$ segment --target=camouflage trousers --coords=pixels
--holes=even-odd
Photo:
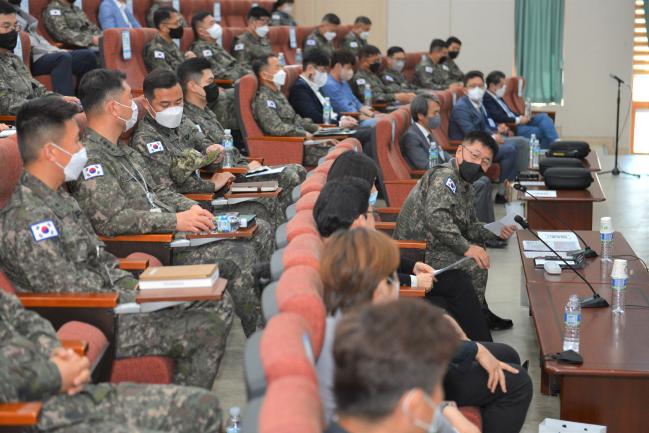
[[[282,203],[278,198],[266,197],[262,198],[249,198],[245,201],[239,203],[220,206],[212,206],[212,211],[215,215],[227,212],[239,212],[239,214],[255,214],[259,223],[260,219],[262,222],[257,230],[256,237],[258,240],[267,238],[261,235],[267,230],[261,227],[263,225],[268,227],[268,229],[274,233],[278,226],[286,222],[285,210],[282,207]],[[265,251],[269,248],[266,247],[261,250]]]
[[[225,291],[223,300],[218,302],[193,302],[154,312],[137,314],[125,314],[118,316],[118,328],[116,350],[116,356],[120,358],[150,355],[169,356],[175,360],[175,367],[174,383],[181,385],[200,386],[210,390],[216,376],[220,362],[224,353],[228,336],[232,325],[234,308],[231,296]]]
[[[262,322],[260,296],[256,287],[253,269],[257,263],[269,260],[265,252],[259,250],[257,243],[253,240],[223,240],[196,247],[180,248],[174,249],[173,261],[174,265],[218,263],[221,277],[228,279],[227,289],[233,299],[235,312],[240,319],[245,335],[249,336],[261,326]],[[265,232],[270,233],[269,225],[265,222]],[[257,237],[258,233],[252,238]]]
[[[318,165],[318,161],[327,154],[332,147],[328,145],[320,144],[316,144],[312,145],[304,145],[304,166],[314,167]]]
[[[220,93],[218,100],[214,105],[210,107],[216,115],[219,122],[224,129],[239,130],[240,128],[235,114],[234,93],[234,89],[226,89],[224,92]]]
[[[282,189],[282,191],[278,198],[283,212],[284,222],[286,221],[285,214],[284,214],[286,207],[293,203],[291,196],[294,187],[302,183],[306,178],[307,173],[304,167],[298,164],[287,164],[281,173],[264,176],[260,176],[250,179],[254,181],[259,181],[276,180]]]
[[[37,427],[31,431],[78,433],[166,432],[181,433],[208,432],[219,433],[222,420],[222,412],[218,399],[214,393],[198,388],[167,385],[143,385],[128,383],[88,385],[78,394],[73,396],[59,395],[50,398],[44,402]]]

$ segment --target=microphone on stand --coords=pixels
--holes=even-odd
[[[626,84],[624,80],[621,79],[621,78],[614,74],[609,74],[610,78],[611,78],[615,80],[619,83],[624,84]]]
[[[593,258],[599,256],[585,241],[576,231],[568,227],[568,225],[556,215],[552,217],[568,229],[571,232],[583,243],[584,249],[574,252],[583,254],[587,258]],[[526,194],[538,201],[538,197],[535,196],[529,192],[527,187],[519,184],[514,184],[513,187],[517,190]],[[543,218],[547,221],[545,217]]]
[[[593,294],[593,296],[580,299],[581,308],[604,308],[609,307],[609,303],[595,291],[593,287],[585,278],[582,274],[581,274],[571,265],[555,250],[547,243],[534,231],[530,228],[527,221],[519,215],[514,216],[514,221],[529,232],[540,241],[552,252],[573,272],[586,284]]]

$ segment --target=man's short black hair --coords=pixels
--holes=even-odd
[[[392,57],[394,54],[401,53],[405,53],[405,51],[402,47],[398,46],[393,46],[389,48],[386,53],[388,57]]]
[[[444,40],[440,39],[433,39],[430,45],[429,49],[429,53],[441,50],[441,49],[448,48],[447,44]]]
[[[373,45],[364,45],[358,52],[358,56],[359,60],[365,59],[371,57],[375,55],[379,55],[382,53],[381,52],[378,47],[377,47]]]
[[[143,92],[148,101],[152,101],[154,97],[154,91],[157,89],[168,89],[173,87],[178,84],[178,80],[175,74],[171,71],[160,68],[155,69],[146,76],[143,82]]]
[[[446,41],[448,47],[449,46],[454,43],[456,43],[460,45],[462,45],[462,43],[460,39],[454,36],[450,36]]]
[[[258,6],[253,6],[248,12],[246,18],[247,21],[250,21],[251,19],[258,20],[266,17],[270,19],[271,15],[266,9]]]
[[[463,141],[465,143],[472,144],[476,142],[480,143],[484,146],[489,148],[493,152],[492,161],[496,158],[498,151],[498,146],[494,138],[489,134],[483,131],[474,131],[468,133],[465,137]]]
[[[415,97],[411,103],[410,108],[412,120],[418,123],[419,119],[419,114],[424,115],[422,116],[427,117],[429,102],[436,102],[439,106],[440,102],[439,99],[436,95],[422,94]]]
[[[271,57],[278,57],[273,53],[269,54],[265,54],[253,61],[252,65],[252,69],[258,80],[260,79],[260,74],[264,68],[270,64],[268,62]]]
[[[65,131],[65,122],[74,118],[80,111],[78,105],[66,101],[59,96],[52,95],[34,99],[23,104],[17,114],[16,121],[17,136],[20,154],[24,165],[28,164],[38,158],[38,153],[46,143],[51,141],[56,142],[60,140]],[[1,8],[0,13],[3,13]]]
[[[191,20],[191,25],[194,35],[194,39],[199,39],[198,34],[197,28],[200,23],[206,18],[211,15],[211,13],[204,11],[200,11],[193,15],[192,19]]]
[[[328,14],[324,15],[321,21],[323,23],[328,23],[334,25],[338,25],[342,24],[340,19],[336,14],[332,13],[326,13]]]
[[[156,29],[160,29],[160,26],[162,22],[170,18],[174,13],[178,13],[178,11],[172,7],[161,7],[155,12],[153,17],[154,25]]]
[[[315,204],[313,211],[313,215],[319,234],[323,237],[328,237],[339,229],[348,229],[351,225],[359,216],[367,213],[369,206],[369,199],[371,188],[370,184],[363,180],[358,178],[347,177],[327,182],[321,191]]]
[[[80,82],[78,90],[78,95],[85,112],[90,113],[104,103],[107,99],[124,90],[124,83],[126,79],[126,75],[123,71],[104,69],[95,69],[85,74]]]
[[[204,70],[211,70],[211,63],[204,57],[197,57],[186,60],[177,67],[177,79],[181,86],[184,94],[187,88],[189,81],[199,82],[202,76]]]
[[[369,17],[365,16],[359,16],[355,19],[354,24],[370,25],[369,26],[373,25],[372,24],[372,22]]]
[[[273,5],[273,11],[274,11],[278,10],[281,6],[287,3],[294,4],[294,1],[296,0],[277,0]]]
[[[484,74],[480,71],[476,70],[472,70],[464,74],[463,82],[464,86],[466,86],[469,80],[477,77],[481,78],[484,83]]]
[[[333,389],[338,415],[372,422],[383,419],[393,413],[403,396],[412,390],[420,389],[430,396],[442,380],[448,363],[457,349],[459,342],[458,336],[440,308],[415,299],[400,299],[395,301],[379,304],[367,304],[359,309],[344,314],[337,325],[334,340],[333,355],[335,367]]]
[[[500,83],[500,81],[506,78],[506,75],[501,71],[491,71],[487,76],[485,80],[487,86],[488,86],[492,84],[496,85]]]
[[[308,65],[313,65],[317,67],[329,67],[331,61],[329,55],[325,51],[318,48],[314,48],[307,51],[303,58],[302,66],[305,71]]]
[[[7,2],[3,0],[0,0],[0,14],[5,15],[16,14],[16,11],[12,5],[11,5]]]
[[[331,61],[331,68],[333,68],[336,64],[340,64],[342,66],[346,65],[350,65],[353,67],[356,63],[356,58],[354,54],[350,51],[345,49],[339,49],[334,52]]]
[[[357,152],[350,150],[339,155],[331,166],[327,178],[327,182],[349,177],[359,178],[371,185],[376,183],[379,171],[378,167],[375,161],[361,152]]]

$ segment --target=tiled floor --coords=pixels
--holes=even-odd
[[[528,315],[527,309],[520,306],[520,261],[515,242],[510,240],[510,245],[504,250],[490,250],[492,267],[489,280],[487,295],[490,307],[501,316],[513,318],[515,325],[512,330],[500,332],[494,335],[496,340],[510,344],[518,350],[522,359],[530,359],[530,374],[534,381],[535,390],[534,397],[522,432],[529,433],[536,433],[540,422],[546,417],[559,418],[559,401],[557,397],[542,396],[539,391],[538,346],[532,320]],[[593,220],[597,228],[600,216],[611,216],[616,230],[621,230],[639,257],[649,258],[649,207],[649,156],[622,156],[621,167],[643,174],[641,179],[622,175],[616,178],[610,175],[600,175],[600,181],[607,197],[606,202],[595,205]],[[232,406],[245,407],[245,386],[243,380],[243,355],[245,340],[240,324],[236,322],[228,342],[228,348],[213,389],[219,393],[223,407],[227,409]],[[603,155],[603,149],[598,149],[602,165],[606,168],[612,167],[613,158]],[[497,218],[504,214],[504,206],[496,206]]]

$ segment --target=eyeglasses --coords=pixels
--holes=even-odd
[[[467,150],[471,155],[474,159],[480,159],[481,163],[481,164],[489,166],[492,164],[492,160],[489,158],[483,158],[480,152],[472,150],[468,148],[465,145],[461,145],[462,148]]]
[[[18,32],[20,32],[22,29],[22,25],[18,23],[12,25],[8,23],[5,23],[1,25],[0,26],[1,29],[9,31],[14,30]]]
[[[395,270],[390,276],[386,277],[386,280],[389,285],[394,286],[394,285],[399,283],[397,272]]]

